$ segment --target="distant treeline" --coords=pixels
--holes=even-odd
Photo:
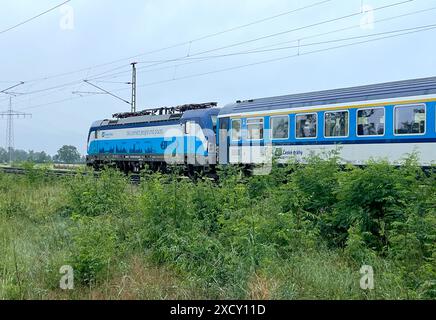
[[[32,150],[28,151],[16,149],[12,149],[11,157],[13,162],[23,162],[46,163],[70,163],[72,164],[85,162],[85,156],[80,155],[76,147],[66,145],[59,149],[56,155],[52,156],[48,154],[44,151],[38,152]],[[10,156],[8,150],[0,147],[0,163],[5,163],[9,162],[9,158]]]

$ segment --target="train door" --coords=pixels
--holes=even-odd
[[[221,118],[219,121],[219,164],[228,164],[229,160],[229,131],[230,119],[228,118]]]
[[[185,154],[186,160],[188,165],[195,165],[196,163],[196,139],[197,135],[196,128],[196,122],[194,121],[187,121],[185,124]]]

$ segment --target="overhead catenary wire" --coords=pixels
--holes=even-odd
[[[405,32],[405,33],[388,36],[353,43],[321,49],[315,50],[314,51],[304,52],[288,56],[271,59],[261,61],[232,67],[215,70],[207,72],[190,75],[173,79],[169,79],[140,85],[137,87],[144,87],[176,81],[199,77],[208,75],[240,69],[260,65],[275,62],[281,61],[308,55],[348,47],[371,42],[383,40],[420,32],[432,30],[436,30],[436,24],[432,27],[413,31]],[[120,89],[118,90],[114,90],[114,92],[118,92],[126,89]]]
[[[60,74],[29,80],[25,83],[31,83],[39,81],[43,81],[80,72],[83,72],[92,69],[112,64],[129,59],[163,51],[166,50],[188,44],[192,45],[192,43],[200,41],[220,35],[231,32],[271,20],[288,15],[326,4],[336,0],[325,0],[307,5],[271,16],[253,21],[249,23],[230,28],[222,31],[213,33],[173,45],[154,50],[126,58],[121,59],[98,65]],[[32,91],[27,93],[27,95],[31,95],[64,87],[76,85],[82,83],[83,79],[50,87]],[[93,80],[97,77],[127,67],[123,65],[105,71],[91,77],[86,76],[88,79]]]
[[[370,23],[377,24],[384,22],[390,21],[401,18],[422,13],[424,13],[436,10],[436,7],[428,8],[407,13],[399,15],[389,17],[381,19],[377,19],[372,22],[367,22],[363,24],[362,23],[338,29],[333,30],[312,35],[304,36],[297,39],[278,42],[259,47],[256,49],[261,49],[271,47],[273,47],[289,43],[293,43],[309,39],[332,34],[345,31],[351,30],[356,28],[360,28],[363,26],[369,25]]]
[[[242,25],[234,27],[218,32],[199,37],[185,42],[170,46],[157,49],[137,55],[132,57],[116,60],[110,62],[89,67],[69,72],[62,73],[50,76],[28,80],[26,83],[31,83],[53,79],[59,77],[66,76],[81,72],[88,71],[87,78],[88,78],[90,70],[119,62],[136,57],[163,51],[190,43],[196,42],[234,31],[264,22],[288,15],[311,8],[313,8],[336,0],[324,0],[311,4],[307,5],[258,20]],[[72,82],[32,91],[26,93],[27,95],[31,95],[53,90],[55,92],[59,91],[56,89],[81,84],[83,79],[82,79]],[[106,74],[126,67],[123,65],[105,71],[97,75],[97,76]],[[58,6],[63,5],[64,3]]]
[[[267,35],[260,37],[248,40],[243,41],[229,45],[213,49],[207,50],[192,54],[189,56],[191,57],[195,55],[200,55],[237,46],[243,45],[254,42],[286,34],[294,32],[327,24],[350,18],[361,15],[363,13],[360,11],[358,12],[331,19],[324,20],[320,22],[315,23],[304,26],[291,29],[276,33]],[[386,9],[394,7],[415,1],[416,0],[408,0],[404,1],[398,2],[391,4],[374,8],[372,11],[377,11]]]
[[[301,7],[275,15],[265,18],[251,22],[246,24],[234,27],[218,32],[190,40],[180,43],[166,47],[154,50],[144,53],[129,57],[128,59],[133,59],[150,54],[157,53],[167,50],[187,45],[189,45],[189,50],[190,52],[193,43],[208,39],[214,37],[221,35],[241,29],[261,23],[275,19],[281,17],[295,13],[312,8],[334,1],[335,0],[325,0]],[[119,69],[125,67],[125,65],[117,67],[109,71],[106,71],[100,74],[95,75],[93,78],[100,76]],[[119,59],[113,62],[116,63],[121,61]],[[189,52],[188,52],[187,56],[190,56]],[[413,0],[407,0],[410,1],[415,1]],[[127,59],[123,59],[122,61]]]
[[[170,82],[183,80],[206,76],[207,75],[225,72],[259,65],[281,61],[324,52],[358,45],[382,40],[394,38],[402,36],[436,29],[436,25],[431,25],[431,27],[419,29],[398,34],[390,35],[368,40],[355,42],[342,45],[336,46],[305,52],[301,52],[297,54],[271,59],[236,66],[200,73],[165,80],[153,82],[148,83],[137,86],[140,87],[147,87]],[[56,104],[74,99],[70,98],[45,104],[42,104],[20,109],[21,110],[26,110],[38,108],[51,105]],[[112,90],[112,92],[120,92],[127,89],[123,88],[122,89]],[[76,97],[75,99],[82,98],[86,98],[84,97]]]
[[[369,35],[352,37],[337,39],[320,42],[306,44],[302,45],[303,47],[317,45],[335,42],[357,39],[368,37],[380,36],[385,34],[396,33],[418,29],[433,27],[433,25],[428,25],[426,26],[421,26],[413,28],[396,30],[385,32],[374,34]],[[263,52],[263,50],[258,51],[240,52],[231,54],[229,55],[246,54],[259,52]],[[290,46],[292,47],[288,47],[273,49],[276,50],[282,50],[295,48],[295,46]],[[212,58],[221,57],[219,56],[215,56],[213,57],[209,57]],[[174,76],[172,80],[176,80]],[[56,88],[60,86],[55,87]],[[52,89],[54,88],[49,88]]]
[[[436,27],[436,23],[431,25],[428,25],[411,28],[402,29],[371,34],[367,35],[356,36],[336,39],[329,40],[311,43],[301,44],[290,46],[269,49],[257,50],[243,51],[230,53],[226,54],[209,56],[199,57],[192,57],[194,58],[187,57],[186,60],[196,60],[204,58],[210,59],[214,59],[228,57],[232,56],[252,54],[263,53],[286,50],[305,47],[314,46],[339,42],[359,39],[363,38],[374,37],[382,35],[390,34],[422,29],[432,29]],[[292,42],[299,42],[297,40]]]
[[[189,58],[209,53],[247,44],[275,37],[310,28],[317,27],[322,25],[347,19],[357,16],[361,15],[363,13],[361,11],[332,19],[324,20],[320,22],[315,23],[300,27],[294,28],[276,33],[270,34],[252,39],[238,42],[232,44],[211,49],[195,53],[190,54]],[[399,2],[375,8],[371,11],[377,11],[401,5],[415,1],[416,0],[408,0]],[[186,56],[182,56],[171,60],[174,61],[178,61],[183,60],[187,58]],[[166,62],[156,62],[158,63],[151,64],[145,67],[155,66]]]
[[[435,7],[431,7],[433,8],[429,8],[408,13],[378,20],[374,23],[378,23],[416,14],[430,11],[436,9]],[[56,90],[54,93],[59,92],[56,89],[66,87],[80,83],[83,83],[81,79],[73,82],[39,90],[29,92],[29,94],[34,94],[46,91],[52,90]],[[299,39],[306,39],[334,33],[342,31],[361,26],[361,24],[339,29],[328,32],[302,37]],[[166,67],[151,69],[146,71],[152,72],[165,69],[174,68],[185,65],[194,64],[200,61],[191,61],[176,65],[171,65]],[[209,58],[205,57],[193,57],[196,59],[203,61],[216,58],[217,57],[213,56]],[[231,56],[241,54],[250,54],[250,52],[238,52],[225,55],[221,56]],[[279,48],[276,50],[283,50],[293,48],[291,47],[287,47],[283,48]],[[296,42],[297,40],[287,41],[285,42]],[[259,48],[274,46],[275,45],[264,46]],[[47,95],[36,97],[39,98],[47,96]],[[257,53],[255,49],[252,53]],[[258,52],[260,53],[263,51],[259,50]],[[308,44],[309,46],[314,44]],[[191,56],[190,59],[194,59]],[[124,84],[129,82],[123,82]],[[334,40],[337,41],[342,41],[340,40]],[[118,73],[114,75],[119,75]],[[93,82],[98,82],[97,80]],[[60,91],[64,90],[59,90]]]
[[[331,31],[319,33],[312,35],[296,38],[293,40],[289,40],[267,45],[261,46],[254,49],[255,50],[259,50],[265,48],[272,47],[289,43],[296,43],[305,40],[322,36],[329,35],[349,30],[356,28],[360,28],[363,24],[359,24],[337,29]],[[137,68],[140,70],[140,74],[152,72],[169,69],[177,68],[183,66],[190,65],[213,59],[213,58],[208,59],[207,56],[199,57],[191,57],[193,56],[184,58],[190,61],[174,65],[174,64],[168,66],[149,69],[143,68]],[[401,18],[409,16],[427,12],[436,10],[436,7],[432,7],[426,9],[414,11],[409,13],[403,14],[381,19],[375,20],[374,23],[380,23],[390,21]],[[98,78],[99,79],[111,79],[118,78],[127,72],[119,72],[106,77]],[[153,61],[154,62],[166,61],[177,62],[177,59],[170,59],[165,60]],[[234,54],[229,54],[230,56]]]
[[[94,87],[111,96],[115,98],[124,102],[125,103],[129,104],[132,103],[124,99],[101,87],[94,84],[87,80],[84,80],[84,82]]]
[[[21,81],[20,83],[19,81],[19,83],[9,87],[5,89],[2,89],[0,92],[1,93],[5,93],[7,94],[9,90],[13,89],[24,84],[25,83]]]
[[[335,1],[336,0],[324,0],[312,4],[299,7],[295,9],[284,12],[271,16],[257,20],[251,22],[246,24],[241,25],[224,30],[199,37],[182,42],[167,46],[145,52],[135,55],[124,58],[114,60],[107,62],[70,71],[38,78],[27,80],[26,83],[34,82],[57,78],[74,74],[84,72],[90,69],[95,69],[111,65],[125,61],[152,54],[161,52],[180,47],[228,33],[245,28],[268,21],[316,7]],[[124,67],[124,65],[111,69],[116,70]]]
[[[188,57],[184,60],[193,60],[195,61],[204,59],[205,60],[215,59],[241,55],[245,55],[278,51],[307,47],[333,43],[364,38],[374,37],[382,35],[390,34],[422,29],[433,29],[436,25],[435,23],[431,25],[427,25],[410,28],[394,30],[383,32],[366,35],[357,36],[341,38],[303,44],[299,43],[298,45],[282,47],[275,48],[269,49],[257,49],[246,51],[242,51],[229,53],[225,54],[208,56],[198,57]],[[123,83],[125,82],[107,81],[100,80],[95,82],[116,83]],[[174,60],[157,60],[153,62],[161,62],[172,61]],[[185,64],[179,65],[173,65],[166,68],[172,68],[180,66]],[[294,40],[289,42],[299,42],[300,38],[299,40]]]
[[[191,53],[189,57],[185,56],[181,56],[176,58],[160,61],[143,66],[138,68],[138,71],[144,70],[148,68],[172,62],[182,61],[188,59],[192,59],[193,57],[200,56],[204,54],[222,50],[231,48],[263,40],[298,31],[323,25],[361,15],[361,11],[346,15],[332,19],[328,19],[323,21],[312,24],[283,31],[248,40],[237,42],[232,44],[211,49],[195,53]],[[402,5],[415,1],[416,0],[407,0],[405,1],[397,2],[395,3],[379,7],[373,9],[373,11],[377,11],[386,9]],[[109,74],[105,76],[96,76],[89,78],[92,80],[96,80],[106,78],[113,76]],[[113,74],[116,75],[125,74],[129,71]],[[146,64],[148,62],[142,62]]]
[[[336,21],[362,14],[359,12],[333,19],[327,20],[313,24],[269,35],[264,36],[260,38],[248,40],[248,42],[252,42],[262,39],[278,35],[278,34],[289,33],[293,31],[300,30]],[[324,1],[308,6],[302,7],[298,9],[253,22],[249,24],[229,29],[220,33],[228,32],[264,21],[293,12],[299,11],[329,2],[331,1]],[[82,83],[82,79],[75,81],[66,83],[47,88],[32,91],[27,93],[29,95],[57,89]],[[112,75],[110,74],[105,76],[104,74],[126,67],[125,65],[106,71],[101,74],[88,77],[88,80],[96,81],[117,75],[125,74],[130,71],[121,72]],[[415,1],[416,0],[407,0],[383,6],[374,9],[374,11],[390,8]],[[204,60],[200,57],[195,57],[198,55],[224,49],[221,47],[197,53],[191,54],[188,59],[196,58],[199,60]],[[218,33],[209,35],[195,39],[190,41],[199,41],[203,39],[217,35]],[[187,56],[171,59],[172,62],[186,59]],[[168,60],[163,62],[159,62],[145,67],[146,68],[153,66],[167,63]],[[242,42],[236,43],[225,47],[233,47],[247,42],[246,40]],[[152,71],[162,70],[167,68],[165,67],[161,69],[156,68]],[[178,68],[180,65],[175,66],[173,65],[168,68]],[[205,61],[214,58],[207,58],[206,56]],[[144,70],[144,67],[140,67],[139,70]],[[181,65],[186,65],[191,63],[185,63]]]
[[[67,0],[39,14],[30,18],[15,25],[1,31],[0,30],[0,35],[1,35],[12,30],[17,28],[34,20],[44,15],[53,11],[70,2],[71,2],[71,0]]]

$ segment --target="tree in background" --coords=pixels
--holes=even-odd
[[[72,146],[64,145],[53,158],[48,154],[44,151],[38,152],[32,150],[28,151],[21,150],[17,149],[12,149],[12,160],[17,163],[29,161],[35,163],[51,163],[52,161],[56,162],[72,164],[85,162],[85,157],[80,155],[76,147]],[[9,154],[7,150],[1,147],[0,148],[0,163],[9,163]]]
[[[12,150],[12,158],[13,162],[23,162],[28,161],[36,163],[50,163],[52,160],[51,156],[47,154],[47,153],[43,151],[41,152],[36,152],[32,150],[31,150],[27,152],[23,150],[13,149]],[[5,163],[9,162],[9,152],[5,149],[0,147],[0,163]]]
[[[81,156],[76,147],[74,146],[64,145],[63,147],[59,149],[57,153],[52,159],[56,162],[72,164],[79,163],[81,162]]]
[[[47,154],[44,151],[40,152],[35,152],[31,150],[31,151],[28,152],[27,162],[28,161],[36,163],[44,163],[51,162],[52,160],[51,156]]]

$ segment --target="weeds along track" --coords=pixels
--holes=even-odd
[[[46,170],[48,169],[28,169],[24,168],[8,167],[0,167],[0,172],[7,173],[5,174],[23,175],[27,175],[35,172],[42,173],[49,176],[55,176],[59,177],[70,176],[74,176],[78,174],[80,174],[87,175],[91,173],[87,172],[81,172],[73,170],[68,170],[52,169]],[[95,176],[98,177],[98,173],[94,173]]]
[[[6,167],[0,168],[1,172],[8,174],[23,175],[29,174],[32,170],[33,173],[33,170],[22,168]],[[74,175],[77,172],[62,170],[38,170],[39,172],[43,172],[47,174],[47,175],[62,176]]]
[[[100,172],[82,172],[77,170],[65,169],[31,169],[12,167],[0,167],[0,172],[7,174],[16,175],[27,175],[36,173],[45,175],[51,177],[73,177],[79,174],[86,176],[87,175],[92,175],[96,178],[100,178]],[[130,175],[130,180],[131,184],[140,184],[141,180],[140,175]]]
[[[51,169],[33,168],[5,167],[0,167],[0,173],[2,172],[6,174],[17,175],[30,175],[35,174],[40,175],[44,175],[48,177],[73,177],[77,175],[81,175],[86,176],[92,175],[96,178],[100,178],[101,172],[97,171],[82,171],[75,169]],[[143,180],[141,174],[129,174],[129,180],[132,185],[139,185]],[[184,180],[196,180],[196,178],[191,176],[191,177],[186,174],[180,173],[177,177],[177,179]],[[204,176],[200,179],[210,180],[208,181],[216,182],[218,178],[209,176]],[[168,178],[174,178],[174,176],[168,174]]]

